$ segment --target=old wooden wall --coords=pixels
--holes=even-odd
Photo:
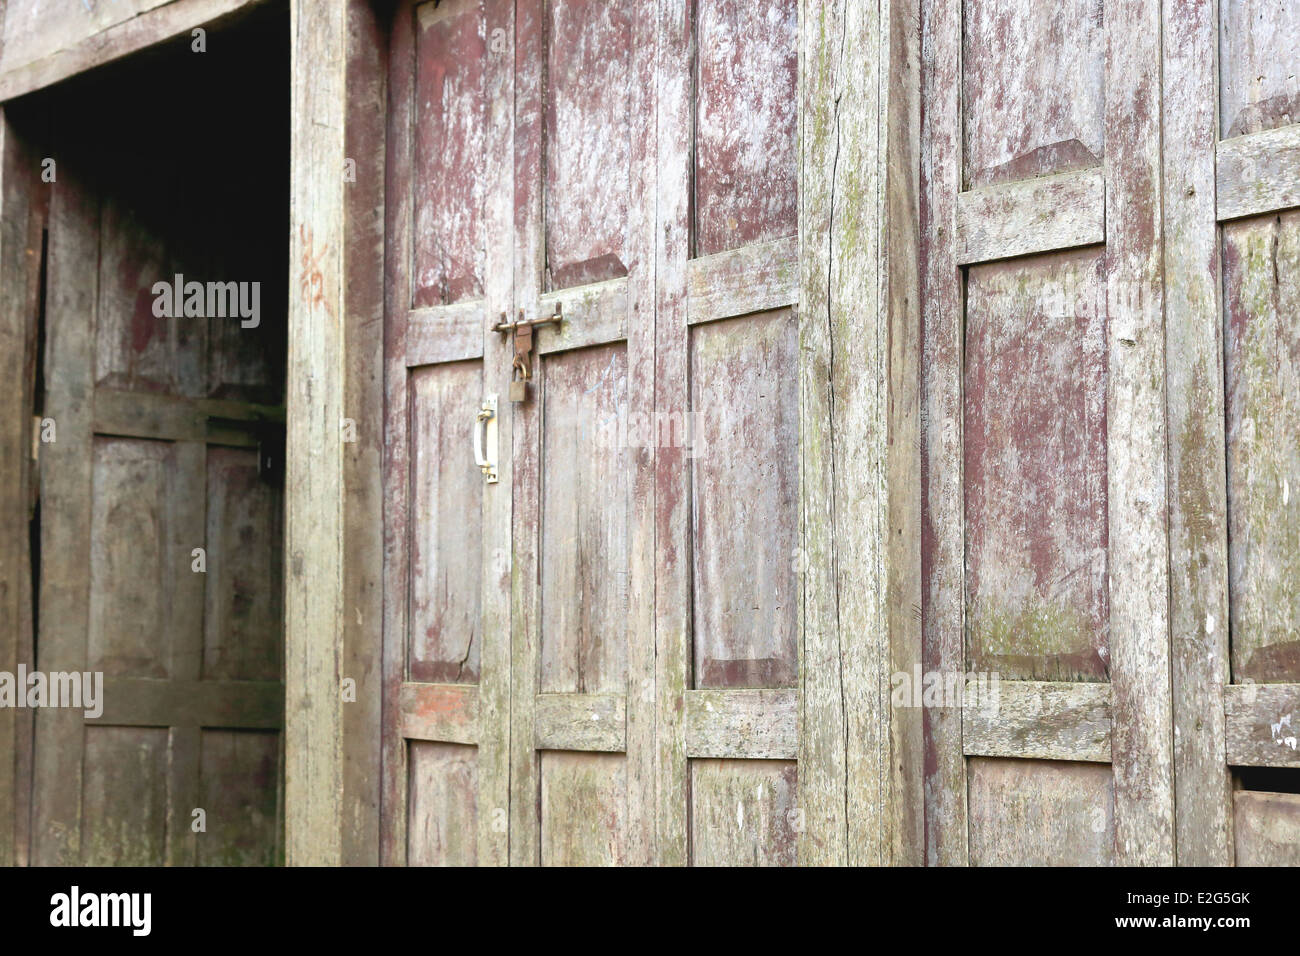
[[[798,7],[797,272],[798,529],[794,673],[788,646],[751,646],[747,660],[768,659],[759,726],[795,699],[797,772],[778,771],[774,792],[810,821],[795,843],[800,862],[1241,862],[1295,860],[1296,794],[1254,789],[1244,767],[1300,767],[1288,731],[1300,705],[1294,634],[1300,603],[1296,569],[1294,339],[1300,194],[1296,12],[1288,0],[1074,0],[1054,7],[997,0],[925,0],[876,4],[805,0]],[[378,862],[381,850],[382,413],[382,297],[389,3],[294,2],[295,60],[287,582],[288,830],[290,862]],[[511,731],[516,768],[538,773],[539,807],[586,792],[599,807],[612,786],[635,813],[647,799],[675,833],[713,812],[636,789],[636,773],[659,762],[686,779],[688,734],[643,720],[731,678],[709,630],[696,647],[632,589],[629,626],[667,635],[653,660],[639,642],[566,645],[544,615],[535,633],[517,633],[516,676],[537,657],[538,692],[533,721],[551,720],[544,698],[579,694],[598,704],[626,682],[624,750],[534,758],[537,728]],[[0,51],[0,97],[35,89],[244,5],[232,0],[97,5],[9,2]],[[5,361],[17,375],[29,362],[27,193],[12,138],[6,136],[3,223]],[[539,231],[556,253],[545,291],[618,279],[625,249],[609,240],[630,210],[612,201],[591,232]],[[894,706],[889,676],[917,665],[946,674],[997,670],[1003,679],[999,709]],[[602,527],[633,579],[656,573],[685,606],[718,568],[705,559],[686,574],[646,549],[655,524],[630,506],[626,522]],[[735,192],[707,161],[677,202],[699,204],[696,251],[729,254],[728,222],[745,220],[758,197]],[[608,366],[616,393],[646,390],[634,335],[623,341],[553,364],[554,412],[564,418],[562,394]],[[464,749],[416,743],[411,766],[434,802],[477,785]],[[0,668],[24,653],[23,551],[0,554]],[[442,306],[490,279],[431,244],[416,307]],[[564,614],[612,614],[602,594],[566,609],[563,561],[508,598]],[[683,293],[628,288],[666,318],[688,314],[693,262],[669,235],[652,252],[663,269],[683,269]],[[468,647],[430,648],[411,673],[443,681],[439,660],[466,661],[456,676],[490,674],[472,636]],[[683,371],[728,325],[683,323],[688,339],[663,343]],[[649,474],[651,489],[715,480],[707,461]],[[725,761],[700,755],[688,772],[720,794],[735,788]],[[28,445],[27,398],[12,396],[20,415],[3,435],[6,451]],[[612,142],[601,155],[649,178],[651,161]],[[620,853],[645,854],[635,819],[615,818]],[[538,202],[558,222],[586,173]],[[708,102],[660,106],[692,111],[706,156],[712,130]],[[26,772],[18,749],[0,773],[0,817],[15,803],[4,781]],[[27,526],[22,488],[4,497],[5,528]],[[734,82],[705,52],[691,82]],[[537,853],[558,859],[569,846],[542,823]],[[570,455],[577,480],[599,480],[602,461]],[[539,508],[580,507],[537,485]],[[710,397],[704,366],[683,402]],[[634,469],[619,493],[634,501],[644,476]],[[709,299],[728,309],[750,290],[738,288]],[[23,732],[11,715],[0,714],[2,740]],[[729,614],[706,593],[694,614]],[[355,158],[358,181],[345,184],[334,170]],[[0,828],[0,860],[22,842]],[[56,17],[58,31],[34,31],[36,14]],[[357,681],[356,703],[338,696],[345,677]],[[672,3],[656,35],[672,44]],[[777,87],[741,90],[761,106]],[[356,424],[358,442],[338,439],[342,420]],[[434,233],[474,228],[454,215]],[[696,513],[706,536],[719,515]],[[439,384],[419,373],[416,395]]]

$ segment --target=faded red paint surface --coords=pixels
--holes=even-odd
[[[418,307],[452,303],[480,296],[483,291],[483,171],[485,143],[484,58],[487,52],[481,3],[453,0],[436,9],[431,2],[417,6],[414,158],[416,174],[413,178],[415,218],[412,305]]]
[[[628,196],[630,185],[630,104],[631,24],[628,0],[554,0],[549,4],[546,45],[545,206],[545,246],[550,288],[560,289],[627,275]]]
[[[750,243],[792,235],[797,231],[796,104],[797,72],[797,3],[793,0],[759,4],[732,0],[701,0],[697,5],[696,143],[694,151],[696,255],[708,255]]]
[[[1106,387],[1107,363],[1102,255],[1092,250],[971,268],[968,283],[964,412],[965,436],[966,583],[968,655],[972,667],[1014,678],[1052,680],[1104,680],[1107,673],[1107,472]],[[1074,290],[1058,299],[1056,290]]]
[[[1103,153],[1104,36],[1101,0],[1065,0],[1049,4],[1026,4],[1018,0],[968,0],[964,5],[963,67],[964,77],[965,179],[969,188],[1089,167],[1100,163]]]

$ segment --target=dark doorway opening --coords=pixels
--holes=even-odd
[[[27,656],[42,673],[78,672],[101,685],[99,715],[80,709],[37,709],[30,725],[28,755],[19,754],[29,796],[18,831],[34,864],[270,865],[283,862],[283,732],[282,493],[289,252],[290,40],[288,9],[275,5],[239,13],[125,59],[5,106],[10,125],[40,167],[31,180],[45,221],[32,400],[37,415],[53,422],[55,439],[39,445],[39,496],[32,506],[33,634]]]

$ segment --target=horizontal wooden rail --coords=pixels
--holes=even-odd
[[[540,353],[545,354],[624,340],[627,334],[628,286],[626,276],[602,282],[547,293],[542,296],[537,311],[537,317],[551,316],[559,305],[563,320],[558,326],[545,326],[535,335],[535,347]]]
[[[691,325],[791,306],[798,302],[798,239],[792,236],[777,240],[749,245],[733,250],[689,261],[688,274],[688,321]]]
[[[433,684],[408,682],[401,685],[399,700],[403,738],[474,745],[478,743],[478,687],[471,684]]]
[[[1300,205],[1300,125],[1290,125],[1268,131],[1236,137],[1220,142],[1217,148],[1217,216],[1220,221],[1265,214]]]
[[[693,758],[796,759],[798,749],[797,696],[795,689],[742,689],[738,690],[687,690],[685,696],[685,732],[687,756]]]
[[[1111,689],[1109,683],[1042,682],[1001,680],[996,683],[996,692],[979,699],[974,698],[976,684],[967,684],[963,714],[963,751],[968,756],[990,756],[1100,762],[1111,762]]]
[[[447,362],[481,358],[483,354],[484,331],[487,319],[484,300],[475,300],[467,302],[415,309],[408,311],[406,339],[406,366],[411,367]]]
[[[1226,749],[1228,765],[1236,766],[1259,766],[1300,768],[1300,684],[1243,684],[1224,687],[1224,704],[1226,719]]]
[[[538,749],[579,751],[622,752],[626,747],[626,730],[625,726],[626,696],[619,694],[545,694],[536,696],[534,714],[535,744]]]
[[[959,266],[1096,244],[1105,242],[1105,187],[1103,174],[1099,167],[1080,171],[981,188],[959,194],[957,201],[957,259]]]

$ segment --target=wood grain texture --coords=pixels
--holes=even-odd
[[[1103,683],[1062,683],[1027,681],[998,681],[995,697],[991,701],[972,694],[976,685],[968,685],[963,720],[964,753],[971,756],[980,756],[1109,763],[1111,759],[1111,726],[1110,687]]]
[[[545,120],[545,206],[544,227],[548,289],[560,289],[627,275],[627,232],[631,141],[630,128],[632,5],[628,0],[554,0],[546,5]]]
[[[725,252],[689,261],[688,301],[689,323],[694,324],[785,307],[798,303],[798,245],[797,236],[763,243],[753,243]]]
[[[798,805],[797,766],[793,761],[707,760],[690,761],[691,777],[692,864],[698,866],[793,866],[798,860]]]
[[[611,345],[556,354],[547,360],[545,393],[541,396],[543,485],[542,492],[540,693],[616,693],[627,689],[627,638],[626,634],[628,485],[623,449],[605,423],[617,420],[627,401],[627,349]]]
[[[483,358],[484,327],[487,322],[484,304],[480,299],[448,306],[413,309],[406,321],[406,364],[411,367]]]
[[[1300,866],[1300,795],[1287,793],[1267,793],[1242,790],[1234,793],[1234,813],[1236,837],[1235,863],[1239,866]]]
[[[658,861],[656,807],[659,785],[657,719],[657,650],[655,628],[656,582],[656,449],[653,442],[632,442],[623,453],[629,481],[627,615],[626,620],[628,685],[625,705],[627,797],[626,860],[630,865],[645,866]],[[629,270],[627,311],[628,417],[642,421],[653,420],[657,382],[655,324],[646,319],[655,312],[657,300],[656,263],[658,174],[657,103],[657,4],[641,3],[634,5],[633,44],[631,193],[629,219]]]
[[[477,748],[449,743],[411,741],[409,764],[411,778],[407,787],[410,803],[406,816],[408,823],[407,847],[404,856],[411,866],[471,866],[479,863],[478,842],[479,794]]]
[[[510,585],[509,737],[509,865],[536,866],[540,861],[540,835],[537,802],[540,791],[540,756],[536,749],[535,705],[539,687],[540,621],[542,450],[542,421],[536,410],[537,396],[547,394],[547,363],[533,360],[532,407],[512,414],[513,472],[509,515]],[[550,219],[546,187],[553,159],[545,151],[559,111],[576,128],[582,125],[581,75],[568,70],[568,99],[548,110],[547,66],[552,52],[564,42],[548,34],[552,15],[573,17],[573,27],[580,35],[582,10],[572,5],[546,10],[539,5],[516,7],[514,88],[513,299],[508,314],[527,319],[536,317],[536,304],[547,286],[545,270],[549,255],[547,230]],[[564,146],[571,151],[582,143],[581,131],[575,128]],[[568,216],[556,227],[576,231],[581,220]],[[593,13],[589,25],[594,32],[611,25]],[[566,196],[580,214],[587,194]],[[580,160],[570,152],[567,163]],[[618,91],[605,91],[614,100]],[[605,181],[602,190],[615,188]],[[609,236],[594,236],[596,243]]]
[[[789,312],[781,311],[694,327],[691,336],[691,406],[696,417],[690,438],[683,441],[692,455],[693,533],[694,683],[696,687],[792,687],[797,677],[795,571],[798,432],[796,324]]]
[[[209,446],[205,461],[207,496],[206,546],[208,553],[204,617],[202,674],[204,678],[279,682],[281,677],[283,645],[282,493],[259,476],[257,450]],[[181,541],[181,555],[188,553]]]
[[[536,314],[543,317],[554,315],[558,309],[563,315],[562,324],[549,326],[534,338],[534,348],[543,355],[622,340],[628,337],[629,306],[628,301],[629,277],[620,277],[614,279],[542,294]]]
[[[278,732],[206,729],[200,735],[198,802],[207,812],[207,832],[197,841],[197,866],[274,866],[282,860],[281,822],[278,807],[280,784],[280,736]]]
[[[341,3],[318,4],[295,0],[290,8],[293,131],[290,146],[292,208],[289,281],[285,522],[286,855],[289,865],[336,865],[341,862],[340,800],[342,769],[338,635],[343,581],[342,443],[344,343],[343,330],[345,276],[343,254],[345,186],[341,170],[345,154],[346,52],[346,6]]]
[[[963,75],[965,181],[968,189],[1095,166],[1103,157],[1103,104],[1105,84],[1105,39],[1103,31],[1103,0],[1071,0],[1057,4],[1028,7],[1013,0],[973,0],[963,5],[964,23],[961,63]]]
[[[1230,595],[1233,681],[1300,681],[1300,500],[1294,500],[1290,479],[1295,476],[1300,487],[1300,412],[1295,397],[1300,384],[1300,336],[1293,318],[1300,307],[1300,211],[1225,225],[1223,232],[1223,267],[1227,435],[1228,564]]]
[[[1286,0],[1224,0],[1219,4],[1220,126],[1224,139],[1300,122],[1300,17],[1300,10]]]
[[[949,674],[965,673],[965,532],[962,479],[964,457],[962,397],[965,315],[964,275],[957,262],[955,237],[958,195],[963,185],[962,128],[962,4],[956,0],[926,0],[922,4],[920,203],[919,208],[921,283],[922,388],[921,543],[923,669]],[[968,859],[967,778],[960,707],[931,707],[924,710],[925,754],[924,814],[925,858],[928,865],[965,865]]]
[[[1223,698],[1226,728],[1226,763],[1236,766],[1263,766],[1300,768],[1300,684],[1247,684],[1225,686]]]
[[[408,678],[419,682],[475,682],[479,679],[482,632],[480,590],[484,543],[481,507],[484,479],[475,467],[468,443],[483,389],[481,362],[474,361],[421,367],[409,374],[411,428],[410,437],[410,585]]]
[[[1114,846],[1114,785],[1111,767],[1096,764],[976,758],[970,761],[970,863],[975,866],[1112,866],[1118,857]]]
[[[37,367],[38,315],[43,250],[42,235],[48,209],[48,190],[37,187],[32,146],[18,127],[13,109],[0,113],[0,375],[12,385],[0,400],[0,529],[0,607],[0,670],[15,673],[20,662],[32,669],[33,612],[29,518],[38,480],[32,450],[35,372]],[[26,864],[30,841],[30,794],[32,713],[0,709],[0,751],[9,755],[0,762],[0,867]]]
[[[746,689],[742,690],[691,690],[686,692],[686,746],[690,758],[721,758],[795,760],[798,749],[797,693],[793,690]]]
[[[655,278],[654,413],[656,420],[686,421],[691,410],[688,371],[690,361],[687,286],[689,272],[691,212],[692,114],[690,66],[691,18],[684,4],[660,0],[655,5],[655,121],[657,145],[655,176],[654,274]],[[691,460],[684,446],[656,441],[654,450],[655,632],[656,759],[655,838],[659,864],[681,867],[690,863],[690,770],[685,748],[684,697],[691,678]]]
[[[875,7],[851,2],[829,7],[808,3],[802,8],[800,225],[801,243],[800,410],[803,595],[800,799],[807,821],[799,840],[803,861],[860,864],[920,861],[922,854],[922,715],[892,710],[883,691],[893,669],[910,669],[920,658],[920,534],[919,339],[915,172],[919,163],[919,27],[916,8],[895,2]]]
[[[503,866],[509,861],[510,836],[501,823],[509,823],[512,715],[511,711],[512,649],[511,549],[500,545],[511,537],[513,455],[512,415],[498,417],[499,484],[490,487],[483,503],[483,540],[496,543],[482,564],[480,594],[485,640],[481,655],[478,770],[480,813],[477,819],[478,860],[488,865]],[[492,121],[487,138],[486,179],[491,185],[486,194],[486,222],[488,241],[485,263],[487,274],[485,297],[489,318],[513,308],[513,244],[510,237],[516,211],[512,175],[514,166],[516,129],[510,106],[514,79],[508,38],[517,36],[514,5],[503,0],[486,0],[486,35],[507,37],[506,53],[491,58],[485,89]],[[512,351],[499,333],[484,331],[484,381],[507,382],[511,377]]]
[[[405,738],[464,744],[477,744],[480,724],[479,711],[479,688],[470,684],[435,684],[408,682],[401,685],[399,700],[401,734]]]
[[[615,866],[627,863],[626,836],[627,829],[626,802],[627,775],[625,758],[620,754],[573,753],[549,751],[541,755],[540,784],[540,861],[543,866]]]
[[[41,478],[41,554],[81,557],[47,563],[40,578],[40,636],[35,664],[43,671],[86,670],[86,636],[89,624],[90,584],[85,561],[90,552],[93,484],[92,435],[94,329],[87,318],[95,313],[97,274],[83,265],[98,260],[97,202],[83,172],[66,161],[51,200],[46,312],[47,334],[45,357],[46,411],[56,419],[58,440],[43,447]],[[82,859],[81,828],[85,741],[82,712],[64,709],[36,712],[32,793],[44,795],[32,803],[32,863],[39,865],[77,865]]]
[[[1105,332],[1103,260],[1101,254],[1087,250],[972,268],[968,274],[964,398],[964,482],[966,534],[967,641],[971,669],[997,673],[1005,679],[1056,680],[1104,680],[1107,672],[1107,423],[1105,411],[1107,345]]]
[[[384,228],[387,83],[386,79],[387,27],[384,17],[365,0],[348,0],[347,112],[345,130],[346,154],[358,162],[358,181],[349,185],[345,207],[346,307],[344,407],[357,426],[356,442],[347,443],[344,450],[344,563],[341,672],[356,683],[356,700],[344,707],[342,715],[342,860],[349,865],[378,865],[379,857],[382,734],[383,486],[384,343],[382,334],[384,311]]]
[[[1292,125],[1273,130],[1242,136],[1220,143],[1217,150],[1217,207],[1219,220],[1228,220],[1282,210],[1300,205],[1300,125]]]
[[[535,741],[538,750],[597,751],[623,751],[626,747],[626,715],[627,699],[625,694],[543,693],[535,697]]]
[[[1109,539],[1110,669],[1112,684],[1116,862],[1130,865],[1170,865],[1174,864],[1173,733],[1170,664],[1165,343],[1162,260],[1160,8],[1142,0],[1105,0],[1106,57],[1107,295],[1107,419],[1108,441],[1107,494]]]
[[[84,827],[81,834],[83,866],[161,866],[167,861],[169,733],[165,727],[95,727],[86,729],[84,752]]]
[[[695,255],[704,256],[797,233],[796,157],[798,0],[774,0],[759,4],[735,0],[700,0],[695,5],[695,131],[694,170]]]
[[[1079,171],[992,186],[960,193],[957,198],[957,225],[958,263],[964,265],[1105,242],[1104,180],[1099,168]]]
[[[455,0],[416,5],[415,126],[413,164],[418,173],[413,181],[414,224],[413,307],[449,304],[483,295],[485,239],[483,213],[485,182],[483,175],[487,118],[484,95],[487,41],[481,0]]]
[[[1225,762],[1222,687],[1229,682],[1226,470],[1222,309],[1215,203],[1215,146],[1217,141],[1215,55],[1218,33],[1212,4],[1168,3],[1163,12],[1163,158],[1165,337],[1169,463],[1170,632],[1173,655],[1174,766],[1177,862],[1181,865],[1230,865],[1232,858],[1231,778]]]

